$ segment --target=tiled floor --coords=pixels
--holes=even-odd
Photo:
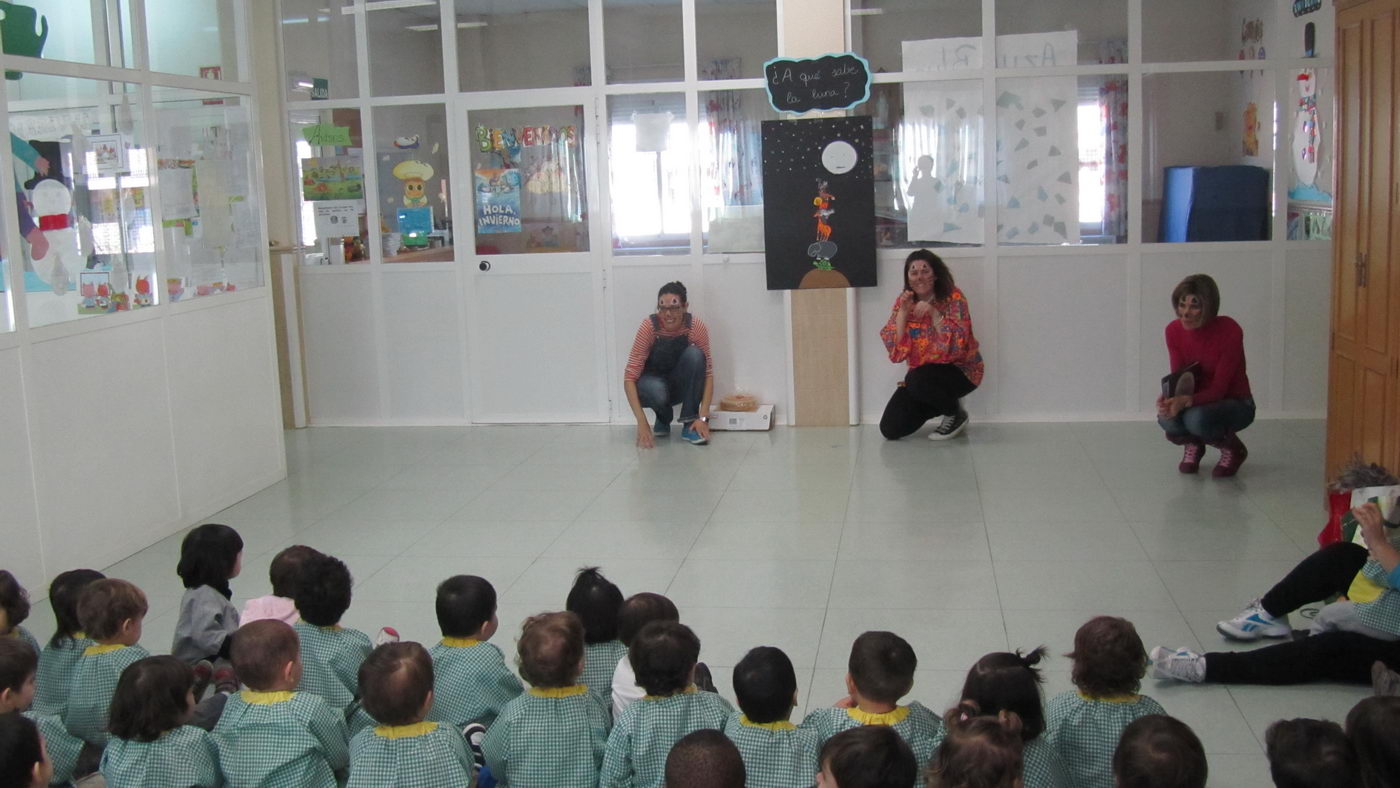
[[[921,661],[913,697],[938,710],[952,703],[968,666],[987,651],[1050,646],[1046,693],[1069,689],[1067,652],[1077,626],[1094,613],[1117,613],[1133,619],[1146,643],[1229,649],[1212,628],[1312,550],[1319,527],[1323,426],[1320,422],[1260,422],[1243,434],[1253,454],[1239,478],[1211,480],[1212,451],[1200,476],[1183,478],[1174,471],[1179,453],[1148,423],[971,425],[966,437],[936,445],[917,437],[890,444],[871,427],[719,434],[708,448],[672,441],[639,455],[629,427],[511,427],[305,430],[287,434],[290,478],[210,518],[236,526],[245,540],[245,575],[232,582],[238,600],[268,593],[267,562],[282,547],[302,541],[345,558],[358,583],[346,624],[369,630],[392,624],[409,639],[434,641],[433,587],[450,574],[479,573],[494,582],[501,599],[501,644],[508,652],[524,615],[561,607],[576,568],[598,563],[628,594],[649,589],[670,595],[703,640],[703,654],[726,695],[731,667],[748,647],[767,643],[784,647],[798,668],[802,704],[826,704],[840,695],[848,644],[862,630],[887,627],[910,639]],[[1261,741],[1266,725],[1279,717],[1320,716],[1340,720],[1366,689],[1323,684],[1292,688],[1171,686],[1148,681],[1143,689],[1196,729],[1211,756],[1212,786],[1270,786]],[[176,535],[108,569],[143,586],[153,599],[144,643],[158,651],[169,642],[181,588],[174,573],[179,540]],[[52,624],[42,604],[31,621],[37,635]]]

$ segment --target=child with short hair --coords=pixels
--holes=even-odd
[[[792,662],[782,650],[775,647],[761,646],[750,650],[733,669],[733,686],[740,711],[731,715],[724,725],[724,732],[736,745],[744,763],[745,771],[755,786],[805,788],[811,785],[812,777],[819,769],[818,757],[821,743],[815,730],[798,728],[789,721],[797,700],[797,681]]]
[[[1166,715],[1146,715],[1135,720],[1125,728],[1113,756],[1113,775],[1115,788],[1205,788],[1208,775],[1207,760],[1202,743],[1186,723]]]
[[[619,617],[624,598],[618,586],[604,577],[597,566],[580,569],[566,600],[566,610],[577,615],[582,623],[585,641],[585,663],[580,682],[610,706],[611,680],[619,662],[626,654],[627,647],[618,637]]]
[[[597,784],[611,725],[610,711],[604,701],[579,682],[581,664],[586,661],[584,625],[573,612],[557,612],[533,616],[524,622],[518,644],[518,662],[520,674],[532,687],[508,703],[489,728],[482,743],[486,765],[499,785],[591,788]]]
[[[78,761],[84,745],[83,741],[71,735],[57,716],[40,714],[30,710],[35,691],[35,679],[37,660],[31,648],[18,638],[0,638],[0,715],[21,714],[36,725],[47,742],[53,782],[65,783],[76,775]]]
[[[916,700],[902,707],[897,702],[912,690],[917,658],[910,644],[900,636],[888,631],[867,631],[856,638],[851,648],[846,679],[848,697],[842,699],[835,707],[819,708],[809,712],[801,727],[816,731],[823,742],[840,731],[864,725],[888,725],[904,738],[915,755],[918,770],[922,771],[931,759],[943,733],[940,718]]]
[[[247,688],[229,697],[213,733],[221,770],[231,788],[256,788],[272,785],[312,788],[337,788],[337,775],[348,767],[347,731],[344,716],[316,694],[296,691],[302,672],[298,634],[289,626],[275,619],[250,623],[239,630],[230,649],[233,667]]]
[[[186,590],[182,596],[170,654],[192,666],[203,660],[228,660],[231,637],[240,624],[238,610],[232,603],[229,581],[240,574],[243,542],[237,531],[227,525],[207,523],[190,530],[182,540],[177,572]]]
[[[395,785],[410,785],[421,788],[468,786],[472,777],[472,759],[461,733],[453,728],[424,720],[433,704],[434,670],[427,651],[417,642],[381,644],[360,666],[359,679],[365,709],[379,724],[356,734],[350,742],[350,770],[347,788],[377,788]]]
[[[307,545],[293,545],[282,550],[275,555],[269,565],[269,576],[273,593],[269,595],[248,600],[240,614],[240,622],[244,624],[257,620],[276,619],[293,626],[300,618],[295,603],[296,590],[309,560],[323,554]]]
[[[1360,783],[1355,753],[1341,726],[1329,720],[1299,718],[1275,721],[1266,729],[1265,742],[1271,775],[1276,788],[1353,788]]]
[[[745,763],[736,744],[718,730],[701,729],[686,735],[673,746],[666,759],[664,788],[745,788],[749,783]],[[751,788],[766,788],[767,782],[755,781]]]
[[[340,622],[351,603],[353,581],[347,566],[335,557],[323,554],[307,558],[302,581],[296,585],[295,602],[301,618],[293,626],[300,642],[300,662],[302,666],[298,691],[319,695],[329,706],[343,712],[359,694],[358,675],[360,666],[373,648],[370,638],[361,631],[340,626]]]
[[[430,651],[435,673],[435,702],[428,719],[449,724],[459,729],[470,723],[477,723],[489,729],[503,708],[523,692],[523,686],[505,664],[502,650],[487,641],[497,632],[496,594],[492,585],[484,578],[459,574],[443,581],[436,591],[436,614],[443,637]]]
[[[985,655],[969,670],[961,694],[962,700],[974,702],[983,714],[995,716],[1004,710],[1015,713],[1021,722],[1020,733],[1023,743],[1023,781],[1025,788],[1072,788],[1068,773],[1056,750],[1048,744],[1043,734],[1046,726],[1040,685],[1043,679],[1037,666],[1047,654],[1046,648],[1042,646],[1025,655],[1020,652],[996,652]]]
[[[80,655],[93,643],[82,630],[77,614],[77,603],[82,590],[90,583],[105,577],[102,573],[88,569],[77,569],[63,572],[55,577],[49,587],[49,599],[56,622],[54,634],[41,651],[36,678],[36,692],[33,709],[37,714],[62,716],[65,712],[73,678]]]
[[[1119,617],[1097,616],[1081,626],[1074,637],[1074,651],[1067,655],[1073,660],[1071,678],[1078,690],[1058,694],[1047,705],[1047,740],[1059,754],[1077,788],[1113,788],[1112,757],[1123,731],[1134,719],[1151,714],[1166,714],[1161,704],[1138,691],[1148,664],[1145,648],[1132,623]]]
[[[692,682],[700,649],[700,641],[690,628],[677,622],[653,621],[637,633],[628,652],[638,682],[647,693],[642,699],[630,705],[616,721],[608,741],[599,787],[630,786],[637,788],[658,788],[662,784],[666,757],[673,745],[689,732],[706,728],[721,729],[733,710],[732,706],[716,693],[698,691]]]
[[[1400,729],[1400,696],[1364,698],[1350,710],[1345,721],[1345,731],[1356,754],[1361,788],[1392,788],[1400,783],[1400,743],[1395,732]]]
[[[1020,788],[1023,768],[1023,742],[1020,719],[1016,713],[1004,710],[992,715],[983,714],[976,703],[965,700],[944,715],[945,735],[927,772],[926,788]]]
[[[17,788],[43,788],[53,781],[53,765],[46,751],[44,739],[33,721],[16,713],[0,714],[0,785],[13,786]]]
[[[109,788],[142,788],[146,786],[165,785],[195,788],[217,788],[223,784],[213,739],[206,730],[187,724],[194,712],[194,674],[190,666],[174,656],[152,656],[135,662],[123,671],[112,700],[109,728],[112,737],[102,755],[101,772]]]
[[[887,725],[865,725],[845,730],[826,740],[819,754],[820,771],[816,775],[816,788],[909,788],[915,784],[919,773],[914,753],[904,738]]]
[[[20,624],[28,618],[30,606],[27,593],[9,570],[0,570],[0,636],[16,637],[31,646],[37,656],[41,650],[37,639]]]
[[[151,654],[138,645],[142,632],[142,623],[148,609],[146,595],[129,581],[108,578],[92,582],[83,589],[78,602],[78,618],[83,630],[94,643],[85,650],[77,663],[71,690],[63,720],[70,733],[96,746],[104,746],[110,737],[107,728],[109,707],[121,673],[127,666]]]
[[[673,602],[663,595],[644,591],[627,598],[618,613],[618,637],[624,648],[624,652],[618,661],[610,681],[612,710],[614,721],[618,720],[627,706],[640,699],[646,694],[637,681],[626,650],[630,648],[638,632],[645,626],[654,621],[679,622],[678,610]]]

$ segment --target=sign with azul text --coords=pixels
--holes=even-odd
[[[869,100],[871,79],[869,65],[863,57],[852,53],[826,55],[813,59],[791,59],[777,58],[767,61],[764,67],[766,86],[771,105],[779,112],[803,113],[814,110],[833,110],[848,109]]]

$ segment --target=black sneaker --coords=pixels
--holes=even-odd
[[[485,765],[484,753],[481,746],[486,732],[486,727],[479,723],[469,723],[462,728],[462,734],[470,750],[474,763],[474,771],[479,771],[481,767]]]
[[[966,411],[960,408],[956,414],[942,417],[941,421],[928,436],[929,440],[938,441],[954,438],[963,432],[969,420],[969,416]]]

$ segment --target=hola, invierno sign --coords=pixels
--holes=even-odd
[[[766,61],[764,67],[766,86],[771,105],[779,112],[803,113],[814,110],[831,110],[848,109],[869,100],[871,79],[869,65],[864,58],[853,53],[823,55],[812,59],[798,59],[776,58]]]

